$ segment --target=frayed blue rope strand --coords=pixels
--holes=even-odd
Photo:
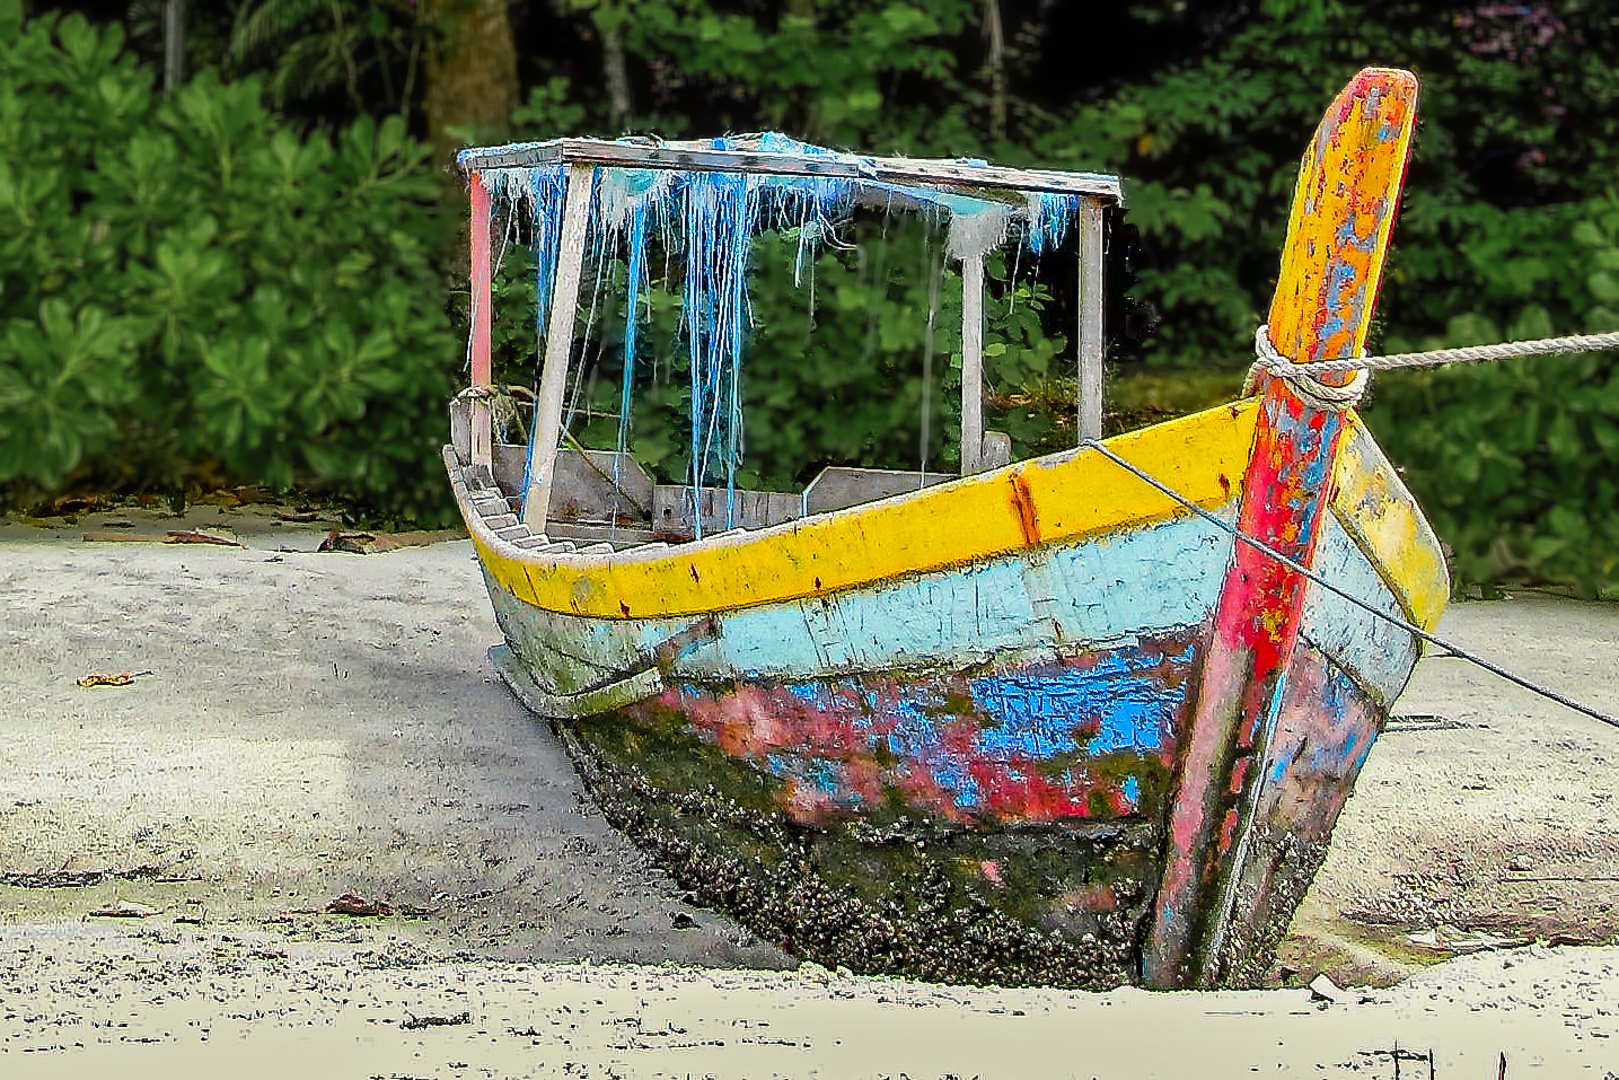
[[[639,203],[630,212],[630,223],[626,306],[627,310],[623,350],[623,374],[617,446],[614,467],[615,491],[622,491],[622,461],[627,449],[638,332],[637,307],[645,273],[646,251],[646,228],[647,206]]]

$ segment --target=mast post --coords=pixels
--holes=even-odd
[[[1105,344],[1104,304],[1105,290],[1103,206],[1095,197],[1084,197],[1078,215],[1078,247],[1080,299],[1076,338],[1078,394],[1077,428],[1080,441],[1102,438],[1103,423]]]
[[[962,261],[962,357],[960,430],[961,436],[961,475],[971,475],[981,470],[984,438],[983,413],[983,282],[984,260],[982,253],[966,255]]]
[[[470,364],[470,384],[478,392],[470,400],[471,462],[474,467],[492,468],[492,434],[491,403],[488,394],[491,388],[491,203],[490,194],[479,173],[475,171],[469,174],[470,194],[470,279],[472,328]]]
[[[528,484],[523,498],[522,520],[536,534],[545,530],[561,430],[561,415],[592,201],[595,173],[594,166],[574,164],[567,169],[562,228],[545,343],[544,365],[530,433]]]

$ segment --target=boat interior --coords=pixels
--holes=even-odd
[[[525,444],[493,442],[491,468],[475,467],[470,455],[470,412],[464,400],[452,406],[452,446],[469,495],[470,506],[497,535],[523,548],[543,548],[558,555],[588,545],[597,553],[657,543],[676,544],[736,530],[753,530],[892,497],[958,478],[955,473],[827,466],[799,493],[656,483],[630,454],[609,450],[560,449],[556,456],[543,535],[522,524],[529,447]],[[1010,463],[1011,439],[1003,433],[988,431],[980,472]]]

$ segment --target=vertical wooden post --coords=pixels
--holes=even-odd
[[[960,420],[961,442],[961,473],[966,476],[980,471],[984,439],[983,412],[983,254],[973,254],[962,259],[962,332],[961,415]]]
[[[536,533],[543,532],[547,522],[548,508],[561,429],[561,415],[593,194],[594,167],[575,163],[567,171],[562,225],[546,335],[544,364],[531,427],[528,488],[524,495],[522,520]]]
[[[470,174],[471,247],[470,256],[470,279],[472,328],[470,381],[473,387],[487,392],[491,385],[491,203],[489,192],[478,173]],[[472,465],[492,468],[492,429],[490,400],[485,396],[477,396],[470,401]]]
[[[1231,960],[1230,939],[1257,936],[1231,884],[1240,878],[1254,795],[1274,713],[1298,642],[1306,582],[1300,575],[1246,543],[1235,544],[1189,698],[1189,715],[1181,741],[1180,777],[1171,812],[1165,864],[1143,953],[1143,977],[1150,986],[1219,985]],[[1358,355],[1370,323],[1414,127],[1418,80],[1409,72],[1368,68],[1356,76],[1328,109],[1303,160],[1294,195],[1280,278],[1266,324],[1277,351],[1299,363]],[[1304,402],[1280,379],[1266,379],[1253,450],[1241,485],[1237,521],[1238,530],[1309,566],[1332,495],[1333,470],[1345,424],[1342,412],[1324,412]]]
[[[1079,316],[1076,336],[1078,375],[1078,436],[1081,441],[1101,438],[1103,424],[1105,347],[1105,273],[1103,253],[1103,206],[1097,199],[1086,198],[1082,201],[1079,217],[1078,247],[1080,295]]]

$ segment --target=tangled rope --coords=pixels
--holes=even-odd
[[[1348,383],[1341,386],[1324,383],[1315,377],[1315,373],[1341,373],[1336,368],[1329,370],[1314,364],[1301,365],[1281,355],[1276,349],[1268,333],[1268,324],[1259,324],[1254,337],[1256,359],[1245,380],[1243,391],[1244,397],[1257,391],[1261,372],[1286,380],[1296,395],[1305,403],[1319,410],[1342,412],[1355,406],[1363,396],[1369,380],[1369,373],[1364,366],[1342,369],[1355,371],[1355,377]],[[1363,365],[1367,359],[1363,356],[1346,363]]]

